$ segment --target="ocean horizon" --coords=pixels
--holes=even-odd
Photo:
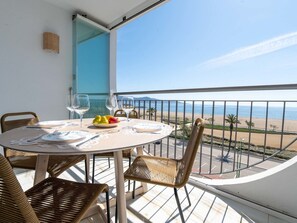
[[[252,118],[266,118],[266,113],[269,120],[270,119],[280,119],[291,120],[297,120],[297,107],[285,107],[277,106],[268,106],[268,112],[266,106],[253,106],[251,111],[251,106],[245,105],[239,105],[237,110],[237,105],[226,105],[224,110],[224,105],[215,104],[215,105],[204,104],[204,106],[202,106],[201,102],[197,103],[193,105],[192,103],[188,103],[178,102],[176,105],[176,101],[170,101],[170,107],[168,101],[164,100],[163,103],[163,113],[169,112],[174,112],[177,110],[178,113],[192,113],[193,110],[195,114],[203,114],[205,118],[207,116],[212,116],[212,114],[221,116],[231,114],[238,115],[238,118],[249,118],[252,112]],[[161,101],[151,101],[151,105],[147,100],[145,104],[141,101],[135,100],[135,106],[136,110],[139,109],[143,111],[145,105],[145,110],[152,108],[156,109],[157,113],[161,113]]]
[[[167,116],[168,111],[175,112],[177,107],[177,113],[192,113],[193,109],[195,114],[202,114],[206,118],[211,117],[213,113],[215,116],[219,115],[221,116],[231,114],[238,115],[238,118],[245,118],[249,120],[251,113],[251,106],[245,105],[239,105],[237,111],[237,106],[233,104],[231,105],[227,103],[224,113],[224,106],[222,103],[218,104],[218,103],[213,106],[207,103],[205,103],[203,107],[201,101],[196,101],[193,108],[192,103],[185,103],[185,104],[181,101],[175,102],[177,101],[173,101],[163,100],[163,115]],[[253,105],[252,110],[252,118],[266,118],[266,112],[269,119],[283,119],[283,115],[285,120],[297,120],[297,107],[289,106],[285,108],[285,113],[283,107],[279,106],[274,106],[270,105],[267,112],[266,110],[266,106]],[[135,109],[140,112],[141,115],[146,112],[150,107],[156,109],[157,114],[161,114],[161,100],[146,100],[144,104],[144,100],[135,99]],[[88,117],[92,117],[98,114],[104,115],[109,113],[105,106],[105,99],[90,99],[92,107],[88,113]]]

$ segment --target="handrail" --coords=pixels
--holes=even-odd
[[[200,156],[199,168],[198,166],[199,171],[193,171],[193,174],[197,173],[200,175],[218,175],[232,173],[232,172],[237,173],[243,170],[248,169],[255,167],[265,161],[269,160],[284,151],[288,149],[297,139],[292,140],[287,146],[283,147],[282,143],[284,135],[283,136],[285,115],[285,110],[283,107],[283,112],[281,120],[282,124],[279,149],[273,148],[275,151],[269,154],[265,152],[267,149],[271,149],[266,144],[267,139],[265,139],[265,143],[263,147],[264,151],[263,156],[259,161],[250,161],[250,156],[256,155],[257,152],[253,152],[252,147],[256,146],[251,144],[250,140],[252,133],[252,129],[249,130],[247,139],[248,139],[248,150],[242,150],[242,155],[239,155],[239,153],[234,151],[237,143],[238,145],[238,140],[236,134],[234,140],[232,140],[234,144],[232,147],[233,155],[234,153],[233,162],[234,167],[230,169],[223,168],[223,162],[226,162],[221,160],[221,166],[219,171],[212,171],[212,166],[213,159],[216,159],[215,154],[213,154],[213,149],[217,147],[214,142],[213,137],[213,130],[211,130],[210,154],[209,163],[208,165],[210,169],[209,172],[201,171],[202,166],[201,155]],[[160,104],[167,102],[168,106],[168,112],[166,109],[166,113],[168,113],[168,120],[170,119],[169,116],[170,111],[169,108],[170,102],[175,102],[172,108],[175,115],[173,114],[175,121],[175,130],[173,134],[172,145],[173,152],[169,155],[169,151],[167,148],[167,155],[176,157],[177,145],[176,136],[177,124],[177,104],[180,101],[180,105],[184,104],[183,109],[183,113],[181,110],[181,115],[183,116],[183,120],[185,120],[185,102],[190,100],[167,100],[149,99],[136,99],[136,106],[139,110],[142,102],[141,110],[145,110],[152,107],[157,108],[156,103],[158,103],[158,109],[154,109],[154,119],[156,119],[156,111],[161,112],[161,121],[163,118],[163,109]],[[268,121],[268,110],[269,104],[266,103],[266,115],[265,120],[266,126],[263,133],[266,137],[268,133],[268,129],[267,125]],[[248,157],[246,163],[240,161],[241,165],[239,167],[235,167],[236,163],[238,166],[238,157],[236,162],[235,156],[239,156],[241,161],[241,156]],[[223,130],[223,135],[221,141],[222,144],[220,148],[222,148],[221,150],[222,158],[224,153],[224,148],[228,148],[224,143],[225,139],[224,134],[225,130]],[[251,109],[250,111],[249,120],[251,121],[253,120],[252,109],[255,104],[255,100],[249,101]],[[155,155],[155,144],[153,150],[149,145],[147,149],[149,153],[153,152]],[[204,102],[200,105],[206,105],[205,101],[218,102],[218,100],[201,100]],[[238,115],[239,102],[241,102],[244,100],[235,100],[237,103],[237,110],[236,114]],[[224,108],[226,111],[226,100],[221,100],[224,104]],[[182,140],[182,151],[184,151],[184,137]],[[212,111],[211,117],[214,117],[214,107]],[[204,154],[206,154],[208,149],[204,147]],[[193,105],[198,100],[191,100]],[[283,106],[287,105],[284,101],[278,100],[279,103],[281,101],[285,103]],[[237,129],[235,126],[234,130],[237,135]],[[201,111],[202,118],[205,111]],[[162,154],[162,148],[160,148],[160,154]],[[260,100],[263,102],[267,102],[267,100]],[[149,103],[145,106],[145,102]],[[297,101],[290,101],[296,103]],[[192,117],[193,115],[193,109],[192,111]],[[161,111],[158,110],[162,108]],[[168,147],[169,142],[167,142]],[[224,112],[224,116],[226,115]],[[206,145],[205,143],[203,147]],[[227,101],[230,102],[230,100]],[[187,105],[190,106],[190,104]],[[205,158],[202,159],[205,160]]]
[[[203,118],[207,118],[211,125],[203,143],[197,158],[198,162],[196,168],[193,172],[202,175],[218,175],[227,174],[233,172],[238,178],[243,170],[248,170],[241,174],[249,174],[251,172],[260,170],[257,165],[274,157],[283,159],[288,159],[297,153],[292,150],[292,144],[297,141],[287,134],[290,130],[291,135],[297,135],[296,128],[285,130],[286,123],[290,122],[290,116],[296,121],[296,116],[292,116],[293,111],[294,113],[297,100],[242,100],[226,99],[222,100],[210,99],[197,99],[195,95],[191,100],[177,99],[157,99],[150,96],[153,94],[169,94],[211,92],[216,92],[282,90],[297,90],[297,84],[285,84],[281,85],[268,85],[246,86],[203,88],[161,90],[149,91],[119,92],[115,93],[118,96],[127,95],[131,95],[135,96],[135,108],[143,119],[157,120],[163,122],[174,124],[174,133],[166,140],[161,141],[157,144],[149,144],[145,148],[149,154],[178,158],[183,154],[186,147],[187,139],[187,135],[186,118],[188,123],[193,123],[194,117],[198,115]],[[259,132],[254,131],[252,127],[248,127],[246,133],[239,133],[238,128],[245,128],[234,125],[232,140],[225,131],[231,133],[227,125],[223,120],[231,113],[242,119],[243,117],[248,122],[253,123],[255,118],[259,118],[263,119],[264,124],[257,125],[256,130],[262,130],[263,143],[260,139],[252,140]],[[275,136],[278,137],[275,143],[269,142],[271,131],[275,132]],[[278,119],[280,127],[276,126],[271,120]],[[279,103],[277,107],[272,109],[274,101]],[[141,94],[149,96],[148,98],[136,97]],[[215,130],[222,128],[221,133]],[[241,142],[246,139],[246,143]],[[284,152],[289,148],[290,151]],[[279,132],[275,129],[279,128]],[[246,108],[241,109],[242,106]],[[279,159],[276,160],[278,164]]]
[[[141,91],[120,92],[115,93],[113,94],[120,95],[124,95],[145,94],[160,94],[181,93],[192,93],[213,92],[222,92],[243,91],[248,91],[277,90],[297,90],[297,84],[281,84],[279,85],[263,85],[245,86],[241,86],[221,87],[199,88],[176,89],[159,90]]]

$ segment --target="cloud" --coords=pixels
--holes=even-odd
[[[223,56],[212,59],[205,62],[199,65],[199,67],[209,68],[213,68],[230,64],[240,61],[248,59],[267,54],[271,53],[275,51],[279,50],[292,46],[297,45],[297,32],[293,32],[295,33],[291,33],[273,38],[259,43],[242,48],[236,50]]]

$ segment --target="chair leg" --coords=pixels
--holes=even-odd
[[[115,223],[117,223],[117,214],[118,216],[117,209],[117,202],[116,200],[115,211]]]
[[[93,153],[93,165],[92,169],[93,167],[92,172],[92,183],[94,184],[95,170],[95,156]]]
[[[107,222],[110,223],[111,219],[110,218],[110,211],[109,196],[109,190],[107,190],[106,193],[106,203],[107,217]]]
[[[136,181],[134,179],[133,184],[133,186],[132,199],[135,199],[135,193]]]
[[[177,190],[178,189],[174,188],[174,192],[176,200],[180,215],[182,222],[183,223],[185,222],[183,214],[180,203],[178,195]]]
[[[88,183],[89,183],[89,173],[90,175],[89,170],[89,157],[90,156],[86,155],[85,160],[85,182]]]
[[[130,191],[130,180],[128,180],[128,191]]]
[[[184,187],[187,197],[189,205],[190,207],[191,205],[191,203],[188,191],[186,185]]]
[[[132,160],[130,155],[129,160],[129,168],[131,166],[131,162]],[[128,180],[128,191],[130,191],[130,180]]]

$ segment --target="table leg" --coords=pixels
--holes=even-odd
[[[116,151],[114,152],[115,164],[115,172],[116,186],[117,198],[118,212],[119,222],[124,223],[128,222],[127,221],[126,210],[126,199],[125,195],[123,167],[122,151]]]
[[[35,185],[44,179],[45,179],[48,165],[49,155],[41,155],[41,154],[37,156],[37,159],[35,169],[34,185]]]

